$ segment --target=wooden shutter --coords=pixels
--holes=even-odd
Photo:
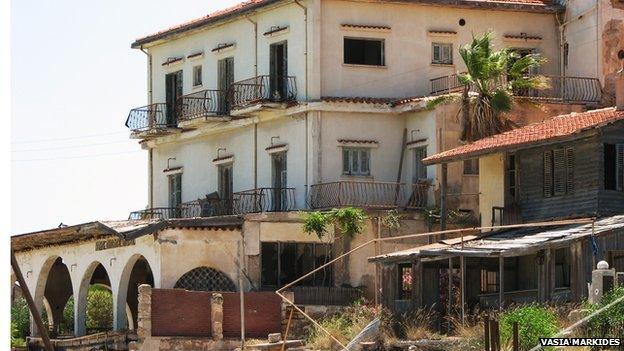
[[[544,151],[544,161],[543,166],[544,164],[543,177],[543,183],[544,197],[551,197],[553,193],[552,188],[553,178],[552,155],[552,151]]]
[[[436,63],[441,61],[441,55],[440,50],[441,48],[439,44],[433,44],[433,62]]]
[[[566,191],[566,170],[565,153],[565,149],[554,149],[553,152],[553,195],[556,196],[565,195]]]
[[[360,150],[360,168],[361,174],[366,175],[370,174],[370,154],[369,149],[364,149]]]
[[[574,148],[567,148],[565,153],[566,169],[566,193],[571,194],[574,188]]]
[[[343,174],[350,174],[350,150],[347,148],[343,148]]]
[[[616,144],[616,189],[624,192],[624,144]]]

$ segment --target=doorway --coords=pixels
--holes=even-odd
[[[218,88],[221,93],[220,94],[218,110],[221,114],[227,114],[230,108],[228,98],[228,94],[230,87],[234,81],[234,57],[228,57],[218,61]]]
[[[287,207],[287,161],[286,152],[272,153],[272,175],[273,199],[270,210],[275,211],[284,211]]]
[[[167,126],[177,126],[176,105],[179,97],[183,95],[183,79],[182,70],[180,70],[175,72],[167,74],[165,78],[166,82],[166,122]]]
[[[276,43],[270,45],[270,100],[277,101],[284,101],[287,97],[287,78],[288,74],[287,65],[287,41]]]

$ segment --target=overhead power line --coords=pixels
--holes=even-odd
[[[55,150],[68,149],[83,148],[96,146],[116,144],[130,142],[132,141],[129,139],[124,139],[126,140],[121,140],[108,142],[96,143],[77,145],[64,146],[54,147],[46,147],[30,149],[18,150],[12,150],[12,152],[29,152],[42,151]]]
[[[61,138],[42,139],[38,140],[22,141],[17,141],[11,143],[13,144],[27,144],[38,143],[58,141],[62,141],[80,139],[95,137],[122,134],[127,134],[127,132],[111,132],[109,133],[93,134],[80,136]]]
[[[137,153],[142,152],[142,150],[134,150],[136,151],[131,151],[112,153],[95,154],[75,156],[61,157],[44,158],[28,159],[15,159],[11,162],[25,162],[46,161],[57,160],[78,159],[89,158],[109,156],[113,156],[117,155]]]

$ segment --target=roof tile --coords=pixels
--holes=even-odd
[[[557,116],[539,123],[532,124],[516,129],[489,137],[433,155],[424,159],[423,163],[430,164],[441,163],[474,157],[513,147],[528,146],[547,140],[567,137],[591,128],[597,127],[620,120],[624,120],[624,111],[619,111],[612,107],[580,113],[575,113]]]

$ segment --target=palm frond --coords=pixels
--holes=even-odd
[[[501,112],[505,112],[511,110],[513,102],[511,94],[506,89],[498,88],[493,94],[490,102],[491,106],[495,113]]]

